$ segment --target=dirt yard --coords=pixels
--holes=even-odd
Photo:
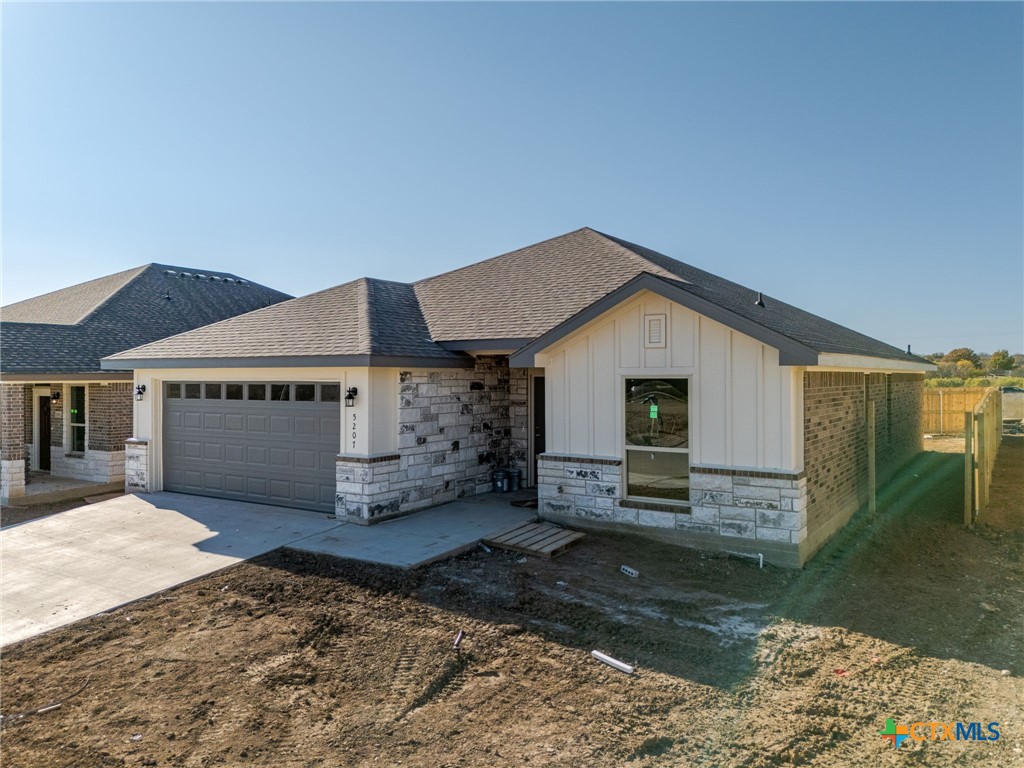
[[[858,518],[801,573],[619,536],[588,536],[579,547],[550,562],[482,550],[413,573],[281,552],[6,649],[2,664],[3,766],[581,766],[1024,766],[1023,508],[1008,494],[998,527],[962,529],[961,457],[930,450],[886,489],[877,522]],[[889,717],[905,726],[917,721],[1001,723],[998,742],[908,740],[898,751],[877,734]],[[590,658],[594,648],[638,666],[636,675],[626,676]],[[623,563],[641,571],[636,580],[619,573]],[[458,630],[466,632],[459,653],[451,649]],[[59,701],[59,708],[18,718]]]

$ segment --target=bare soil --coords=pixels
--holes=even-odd
[[[592,535],[554,562],[480,550],[412,573],[283,551],[5,649],[2,666],[3,766],[506,766],[1006,766],[1023,764],[1024,580],[1022,526],[962,528],[962,460],[953,453],[924,453],[886,489],[876,521],[860,515],[800,573],[623,536]],[[1000,741],[908,741],[897,751],[877,734],[889,717],[906,726],[917,721],[1000,723]],[[625,675],[590,658],[595,648],[638,667],[635,675]],[[618,571],[623,563],[641,571],[635,580]],[[459,629],[466,634],[458,653],[451,647]],[[59,701],[59,708],[19,717]]]

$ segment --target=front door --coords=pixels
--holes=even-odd
[[[532,449],[532,462],[534,485],[538,476],[537,457],[546,451],[545,438],[545,378],[541,376],[536,376],[532,378],[533,384],[532,400],[533,404],[532,415],[532,428],[533,432]]]
[[[38,431],[39,438],[37,447],[38,461],[38,469],[44,471],[50,471],[51,467],[50,445],[51,439],[51,401],[48,395],[38,397],[38,412],[39,416]]]

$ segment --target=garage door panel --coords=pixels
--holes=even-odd
[[[166,489],[260,503],[267,503],[330,512],[334,511],[336,458],[340,441],[340,409],[337,403],[211,399],[190,399],[164,398],[164,485]]]
[[[296,448],[292,452],[292,458],[294,467],[299,470],[316,470],[318,467],[318,452],[310,449]]]

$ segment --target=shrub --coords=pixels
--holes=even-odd
[[[941,388],[946,387],[960,387],[964,386],[964,380],[959,378],[940,377],[925,379],[925,385],[929,387]]]

